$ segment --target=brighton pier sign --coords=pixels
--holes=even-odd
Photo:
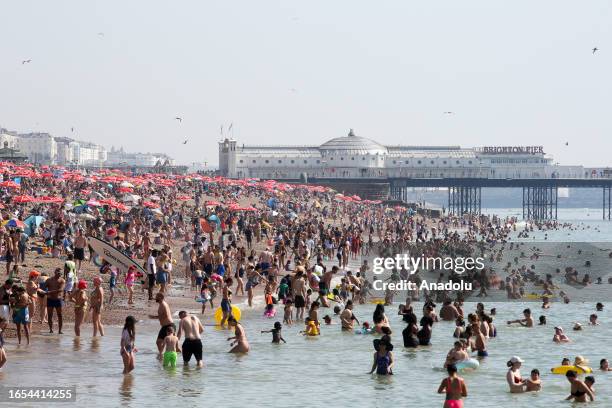
[[[481,149],[483,154],[533,154],[531,155],[540,154],[544,154],[543,146],[486,146]]]

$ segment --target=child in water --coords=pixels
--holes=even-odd
[[[292,301],[291,299],[287,299],[284,308],[284,316],[283,323],[290,325],[292,324],[292,314],[293,310]]]
[[[272,333],[272,343],[279,344],[280,344],[281,340],[282,342],[286,343],[285,339],[282,337],[281,333],[282,327],[281,323],[277,321],[277,322],[274,323],[274,328],[270,330],[266,331],[261,331],[261,333]]]
[[[212,297],[209,290],[208,286],[205,282],[201,285],[200,292],[200,298],[199,300],[202,304],[201,314],[205,313],[207,301],[211,303],[211,309],[212,307]],[[197,297],[196,300],[198,300]]]
[[[163,366],[164,368],[169,367],[176,368],[177,353],[181,351],[179,345],[179,341],[178,337],[174,333],[174,328],[171,326],[169,326],[166,331],[167,335],[164,340]]]
[[[267,304],[263,315],[269,318],[270,318],[274,317],[276,313],[276,309],[275,309],[273,304]]]
[[[533,369],[531,372],[530,378],[526,380],[526,390],[527,392],[532,391],[540,391],[542,387],[541,383],[540,374],[538,369]]]

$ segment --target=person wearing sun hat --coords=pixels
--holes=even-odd
[[[525,380],[521,378],[520,368],[524,360],[517,356],[512,356],[510,360],[506,363],[509,368],[506,378],[510,388],[510,393],[521,393],[525,391]]]
[[[590,371],[589,366],[588,368],[589,360],[580,355],[578,355],[577,357],[576,355],[574,362],[574,366],[578,367],[582,369],[586,372]]]

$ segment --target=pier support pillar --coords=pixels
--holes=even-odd
[[[523,187],[523,218],[530,220],[540,220],[557,219],[558,199],[558,191],[556,186],[530,186],[528,187]]]
[[[472,214],[481,214],[481,187],[469,187],[461,186],[459,187],[449,187],[448,192],[448,208],[449,214],[462,215],[467,213]]]
[[[612,210],[611,204],[612,200],[612,185],[604,185],[603,190],[603,219],[606,220],[611,220]]]

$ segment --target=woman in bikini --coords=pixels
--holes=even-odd
[[[582,381],[578,380],[576,371],[572,370],[567,370],[566,377],[571,384],[570,395],[565,400],[572,400],[576,402],[581,402],[594,401],[594,394],[592,390]]]
[[[514,356],[506,363],[509,368],[507,375],[507,381],[509,385],[511,393],[521,393],[525,391],[525,380],[521,378],[520,367],[524,361],[518,356]]]
[[[457,375],[457,368],[453,363],[447,366],[448,377],[443,380],[439,386],[438,393],[446,393],[446,398],[443,407],[446,408],[463,408],[463,398],[467,397],[467,388],[464,379]]]
[[[77,290],[71,294],[70,299],[74,304],[74,312],[75,316],[74,327],[75,335],[80,338],[80,327],[83,321],[85,316],[85,312],[87,309],[88,297],[86,289],[87,289],[87,284],[85,280],[80,280],[77,286]]]

